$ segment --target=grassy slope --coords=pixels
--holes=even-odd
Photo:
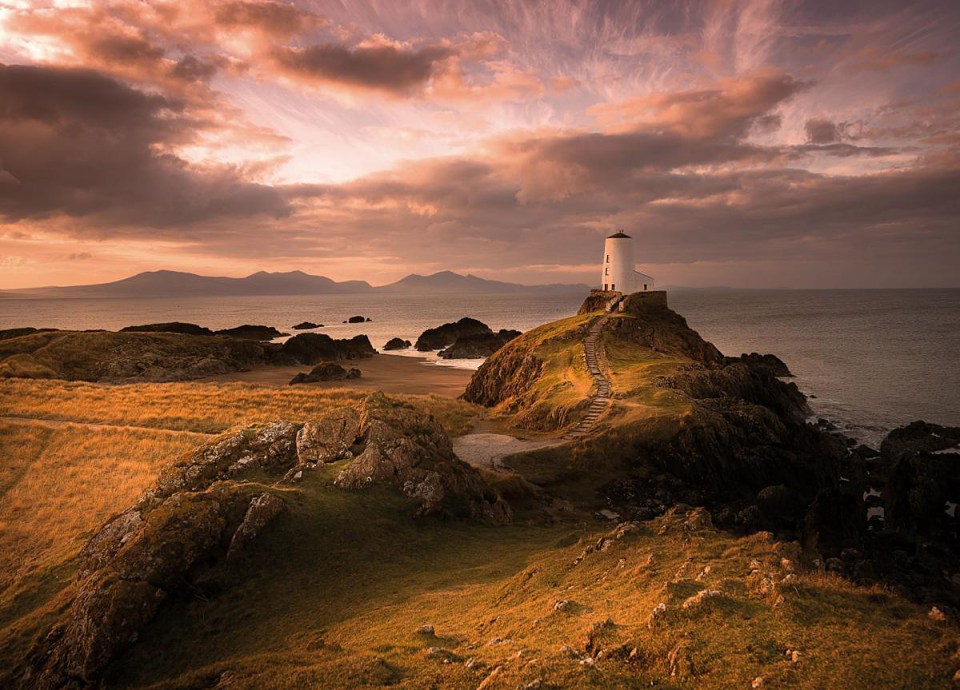
[[[779,583],[788,575],[780,560],[792,550],[761,535],[741,539],[711,530],[690,530],[674,519],[645,524],[641,531],[577,559],[609,528],[582,514],[561,525],[517,525],[501,528],[410,519],[411,504],[392,491],[343,492],[330,487],[335,465],[284,491],[293,509],[267,530],[245,559],[205,574],[197,590],[165,610],[126,657],[109,671],[108,686],[207,687],[230,680],[230,687],[475,687],[499,667],[489,687],[512,688],[542,677],[562,687],[746,687],[759,675],[771,687],[947,687],[960,659],[957,629],[929,620],[925,611],[881,590],[856,587],[840,579],[809,572],[771,592],[764,580]],[[0,422],[0,540],[0,552],[18,557],[0,561],[0,578],[8,584],[0,597],[0,667],[15,663],[33,637],[51,621],[72,573],[72,559],[91,530],[150,484],[157,467],[196,442],[196,436],[139,429],[54,428]],[[267,389],[245,385],[170,384],[111,387],[50,381],[0,381],[0,414],[212,432],[238,421],[308,417],[328,406],[357,400],[357,393]],[[685,413],[676,399],[638,392],[669,363],[616,342],[607,342],[616,391],[635,392],[618,409],[659,423]],[[588,498],[593,486],[578,464],[581,482],[557,477],[557,464],[578,460],[548,454],[510,464],[573,498]],[[632,661],[601,659],[593,668],[563,649],[566,644],[582,653],[588,629],[609,617],[614,624],[599,633],[607,649],[622,643],[638,650]],[[459,432],[469,429],[473,409],[461,403],[424,397],[416,400]],[[700,609],[684,610],[680,603],[703,587],[725,593]],[[660,602],[668,605],[667,614],[649,627],[649,614]],[[415,633],[422,624],[436,625],[438,639]],[[801,650],[797,663],[786,658],[787,648]],[[553,609],[560,599],[573,602],[564,612]],[[450,650],[431,657],[429,647]]]

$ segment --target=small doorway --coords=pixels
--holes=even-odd
[[[608,287],[607,283],[606,285],[605,283],[603,287],[604,291],[607,291]]]

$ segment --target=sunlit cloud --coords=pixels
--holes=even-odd
[[[625,227],[638,239],[641,260],[662,284],[872,284],[883,270],[907,284],[957,284],[960,169],[960,52],[953,46],[960,27],[960,7],[951,2],[791,3],[775,0],[599,3],[576,0],[405,3],[255,0],[213,0],[191,3],[90,0],[76,3],[6,2],[0,6],[0,248],[6,285],[107,280],[138,270],[169,268],[238,275],[258,270],[292,268],[378,283],[412,272],[453,269],[493,278],[552,281],[589,279],[597,244],[610,230]]]

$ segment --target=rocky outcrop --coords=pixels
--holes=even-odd
[[[310,330],[319,328],[323,327],[323,324],[318,324],[308,321],[304,321],[292,326],[292,330]]]
[[[440,352],[439,357],[446,359],[475,359],[488,357],[515,338],[521,335],[520,331],[502,329],[496,333],[485,333],[459,336],[454,343]]]
[[[613,302],[621,297],[622,293],[613,291],[591,290],[589,294],[582,304],[578,311],[578,315],[583,315],[595,312],[601,312],[606,311]]]
[[[6,340],[12,338],[17,338],[26,335],[30,335],[36,333],[53,331],[57,329],[41,329],[30,327],[21,327],[23,328],[0,329],[0,340]]]
[[[353,456],[352,448],[360,442],[360,419],[358,413],[352,408],[345,407],[329,413],[318,420],[306,422],[298,432],[296,438],[296,449],[298,466],[318,465]]]
[[[122,328],[120,332],[159,332],[178,333],[190,335],[200,335],[211,336],[215,334],[211,329],[194,324],[179,322],[170,322],[166,323],[160,323],[129,326]]]
[[[229,337],[261,341],[269,341],[289,334],[283,333],[271,326],[255,325],[246,324],[232,328],[217,330],[215,334]]]
[[[376,352],[366,335],[359,335],[349,339],[334,339],[325,334],[315,333],[301,333],[289,339],[281,345],[274,359],[277,363],[290,364],[313,365],[323,361],[360,359],[374,356]]]
[[[391,484],[400,488],[404,494],[420,501],[419,515],[437,514],[471,518],[497,524],[508,523],[512,517],[509,506],[482,478],[476,470],[459,460],[453,452],[451,441],[438,422],[407,404],[393,401],[380,394],[374,394],[364,401],[360,421],[360,438],[364,450],[336,477],[335,484],[343,488],[360,489],[376,484]]]
[[[416,341],[415,348],[419,351],[430,351],[443,349],[453,344],[458,338],[471,335],[492,334],[492,330],[485,324],[469,317],[465,317],[456,322],[446,323],[440,326],[425,330]]]
[[[277,477],[296,461],[296,425],[284,422],[232,432],[185,456],[163,471],[156,485],[134,505],[105,524],[87,543],[80,553],[75,596],[63,621],[54,626],[31,654],[31,668],[23,687],[53,688],[93,685],[105,666],[136,639],[167,598],[180,594],[202,566],[232,553],[235,558],[286,507],[282,498],[256,489],[257,484],[235,481],[254,471]]]
[[[356,315],[350,317],[342,323],[347,323],[351,324],[362,323],[371,321],[371,319],[360,315]]]
[[[885,521],[887,528],[906,536],[933,539],[950,545],[954,553],[960,553],[960,517],[957,507],[960,502],[960,428],[942,426],[918,421],[892,431],[883,441],[880,448],[881,461],[888,470],[884,492],[886,507]]]
[[[322,362],[307,373],[298,373],[289,381],[290,385],[361,378],[361,370],[352,367],[348,370],[334,362]]]
[[[778,377],[792,377],[793,375],[785,363],[776,356],[771,354],[746,353],[737,358],[726,358],[731,363],[738,360],[757,368],[763,368],[771,374]]]
[[[383,347],[383,351],[387,351],[405,349],[409,348],[413,344],[408,340],[402,339],[398,337],[394,337],[387,341]]]
[[[690,328],[683,317],[665,306],[649,305],[644,302],[636,302],[632,309],[629,301],[620,317],[611,318],[608,323],[608,330],[613,336],[641,346],[663,355],[689,359],[695,362],[711,366],[719,364],[723,361],[723,357],[716,347],[701,337],[697,332]]]
[[[193,584],[210,566],[242,558],[287,510],[287,479],[326,462],[352,459],[336,478],[335,486],[353,490],[379,483],[394,486],[418,504],[417,514],[455,516],[500,524],[511,520],[510,508],[476,470],[455,458],[449,438],[435,419],[407,405],[378,394],[366,399],[359,414],[352,408],[340,408],[306,424],[282,421],[230,431],[163,468],[157,481],[134,505],[110,520],[91,537],[80,553],[73,598],[64,614],[31,651],[21,687],[41,690],[96,685],[105,667],[140,636],[165,601],[196,592]]]
[[[372,357],[376,352],[364,334],[348,339],[335,339],[320,333],[301,333],[281,344],[213,335],[192,335],[162,331],[84,332],[62,331],[38,331],[0,341],[0,377],[48,378],[119,383],[145,381],[172,381],[187,380],[274,364],[287,365],[315,365],[323,361]]]
[[[51,331],[37,333],[0,341],[0,370],[8,370],[8,375],[23,376],[40,369],[46,377],[52,371],[56,377],[71,380],[116,382],[189,380],[205,376],[249,369],[255,366],[272,362],[274,346],[253,341],[211,336],[196,336],[164,332],[85,332]]]

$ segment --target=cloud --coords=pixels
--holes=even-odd
[[[190,226],[201,221],[232,216],[281,216],[290,212],[286,203],[274,189],[246,181],[240,170],[227,166],[193,167],[176,154],[177,147],[193,142],[205,124],[186,114],[181,103],[161,95],[147,94],[91,70],[0,64],[0,151],[4,152],[4,168],[21,183],[10,194],[0,187],[0,215],[8,221],[61,216],[84,217],[95,229],[91,232],[123,234],[123,226],[138,225],[152,227]]]
[[[311,83],[332,83],[396,94],[405,94],[421,89],[438,73],[442,70],[447,60],[454,55],[454,50],[447,45],[431,44],[414,48],[388,44],[378,45],[362,45],[353,47],[330,43],[302,48],[292,47],[281,47],[273,50],[272,56],[277,66],[287,75]]]
[[[817,144],[828,144],[840,141],[841,137],[841,130],[835,123],[829,120],[821,119],[811,119],[806,122],[805,127],[808,143]]]
[[[227,27],[250,27],[268,34],[281,37],[296,34],[309,25],[316,26],[321,25],[325,22],[317,15],[304,11],[293,5],[276,2],[229,2],[219,7],[215,13],[216,24]]]
[[[799,81],[781,70],[767,68],[736,77],[726,78],[706,88],[681,91],[659,92],[621,102],[596,105],[588,110],[602,126],[615,130],[669,131],[687,139],[703,139],[719,137],[737,138],[745,134],[753,122],[762,117],[769,118],[770,110],[809,86],[806,82]]]

